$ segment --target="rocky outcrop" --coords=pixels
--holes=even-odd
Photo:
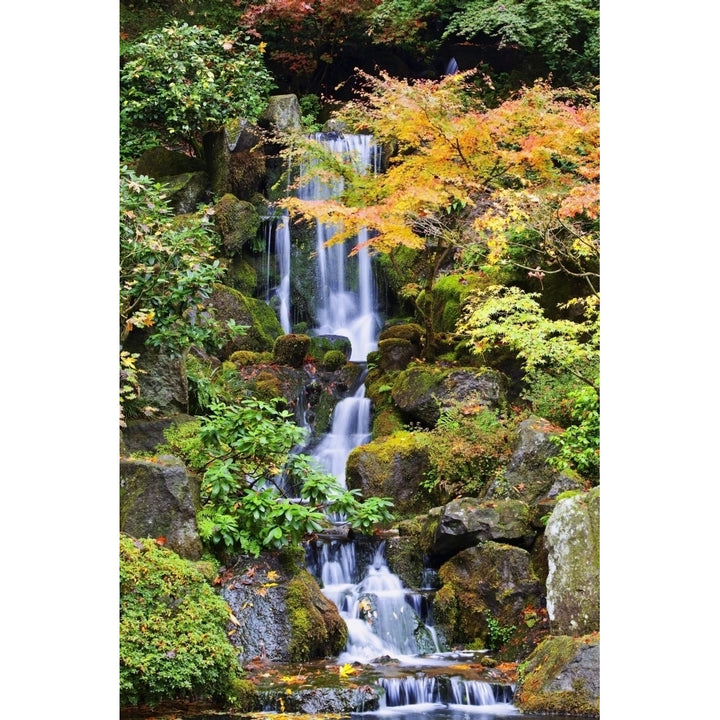
[[[544,714],[577,715],[599,717],[600,693],[599,682],[599,635],[593,634],[577,638],[564,635],[546,637],[523,663],[524,669],[519,681],[514,703],[521,712]]]
[[[405,515],[428,511],[429,497],[421,491],[420,483],[428,466],[428,452],[411,432],[401,431],[387,437],[381,438],[355,448],[351,452],[346,463],[346,480],[348,488],[361,490],[363,497],[392,497],[394,502],[394,512],[399,515]]]
[[[429,555],[433,558],[447,559],[464,549],[477,545],[479,541],[491,540],[530,548],[536,536],[536,532],[532,527],[529,507],[524,503],[516,500],[484,501],[468,497],[452,501],[441,509],[433,544],[429,549]]]
[[[391,392],[393,400],[402,413],[412,420],[417,421],[428,427],[434,427],[443,409],[464,403],[472,403],[491,409],[499,408],[505,402],[505,384],[503,376],[497,371],[484,368],[477,369],[473,368],[443,369],[427,366],[409,368],[400,374],[395,381]]]
[[[347,639],[347,628],[335,605],[323,595],[316,581],[307,571],[297,568],[287,569],[275,555],[265,554],[260,559],[239,565],[245,571],[226,576],[222,589],[222,595],[232,610],[235,620],[231,628],[230,640],[238,649],[240,662],[245,665],[251,661],[277,663],[302,662],[339,654],[345,647]]]
[[[599,630],[600,585],[599,568],[599,531],[600,491],[598,487],[588,492],[559,500],[549,519],[545,530],[544,543],[548,553],[547,608],[552,632],[559,635],[564,634],[575,636],[582,635]]]
[[[164,538],[165,545],[182,557],[191,560],[199,560],[202,554],[202,544],[197,530],[196,513],[200,506],[200,488],[198,478],[188,472],[180,460],[171,456],[160,456],[155,463],[142,460],[120,459],[120,530],[136,538]]]
[[[284,333],[276,315],[270,306],[263,301],[248,297],[225,285],[216,284],[208,303],[210,307],[214,308],[216,319],[222,322],[233,320],[236,324],[247,326],[245,334],[227,341],[217,354],[222,359],[228,359],[233,352],[240,350],[249,350],[258,352],[271,351],[276,338]]]
[[[557,446],[549,439],[562,430],[543,418],[530,417],[517,425],[515,442],[512,455],[503,473],[502,477],[490,484],[484,495],[485,499],[501,498],[505,496],[508,487],[512,488],[515,496],[532,506],[542,500],[554,501],[561,492],[584,488],[583,480],[569,473],[561,473],[549,466],[547,460],[557,454]],[[554,502],[545,502],[544,513],[553,506]]]
[[[489,639],[491,621],[504,628],[515,626],[515,631],[522,632],[523,611],[529,608],[540,608],[542,588],[531,568],[530,555],[525,549],[489,541],[462,551],[440,567],[438,574],[442,586],[436,593],[434,604],[435,619],[449,643],[462,643],[483,642]]]
[[[241,251],[244,245],[256,237],[261,223],[261,219],[255,207],[249,202],[239,199],[231,193],[225,193],[215,205],[215,215],[216,225],[220,233],[226,253],[231,256]]]

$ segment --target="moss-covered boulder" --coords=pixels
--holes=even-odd
[[[513,702],[520,711],[526,713],[599,717],[600,695],[599,676],[599,634],[591,634],[582,637],[558,636],[547,636],[522,664],[522,670]]]
[[[551,631],[556,634],[582,635],[599,630],[600,590],[600,545],[600,490],[598,486],[587,492],[559,500],[547,523],[544,536],[544,543],[548,553],[547,606]]]
[[[392,398],[399,409],[409,418],[429,427],[434,427],[443,409],[448,408],[464,403],[471,403],[491,409],[499,408],[505,401],[505,380],[499,372],[485,368],[465,368],[449,369],[423,365],[410,367],[398,375],[392,389]]]
[[[224,248],[228,255],[233,255],[239,252],[247,242],[253,240],[257,235],[261,223],[261,219],[256,209],[250,202],[239,199],[231,193],[227,193],[215,204],[215,222],[221,236]]]
[[[316,360],[321,360],[328,351],[338,351],[343,353],[348,360],[351,356],[352,348],[350,339],[346,336],[327,334],[311,336],[309,354]]]
[[[217,283],[207,304],[214,309],[216,318],[222,322],[233,320],[239,325],[243,325],[249,327],[244,335],[231,339],[219,350],[218,355],[223,360],[228,359],[235,352],[239,350],[249,350],[257,352],[272,351],[275,339],[283,333],[279,320],[268,304],[260,300],[248,297],[230,287]]]
[[[222,586],[222,595],[228,603],[237,621],[230,641],[238,648],[241,663],[246,663],[255,657],[263,658],[270,662],[302,662],[339,654],[345,647],[347,640],[347,628],[335,605],[323,595],[315,579],[304,569],[284,563],[277,554],[265,553],[256,561],[249,559],[235,567],[243,568],[233,577],[226,577]]]
[[[488,540],[519,545],[529,550],[537,534],[531,523],[530,510],[525,503],[515,500],[491,501],[481,501],[475,498],[468,497],[453,500],[442,508],[433,544],[428,553],[435,559],[446,559],[466,548],[474,546],[480,541]]]
[[[322,365],[325,370],[333,371],[338,369],[347,363],[347,358],[344,352],[337,350],[329,350],[322,356]]]
[[[420,357],[422,351],[424,332],[421,326],[414,323],[401,323],[387,327],[380,333],[378,341],[378,364],[381,371],[404,370],[412,360]]]
[[[208,177],[206,172],[202,171],[159,178],[158,182],[166,184],[166,194],[173,211],[178,215],[196,212],[199,204],[208,200]]]
[[[487,541],[477,546],[463,550],[440,567],[438,573],[442,586],[436,594],[434,608],[436,623],[441,626],[448,642],[469,644],[474,643],[486,648],[492,644],[491,628],[516,628],[503,639],[507,643],[515,635],[524,633],[528,628],[523,624],[524,610],[531,607],[540,609],[542,588],[531,567],[530,556],[526,550],[514,546]]]
[[[276,338],[273,347],[273,358],[275,362],[281,365],[287,365],[296,368],[302,367],[308,354],[311,340],[309,336],[302,334],[291,334],[282,335]]]
[[[251,296],[256,292],[258,285],[257,269],[245,258],[237,255],[231,258],[229,266],[229,282],[230,286],[247,296]]]
[[[391,435],[354,448],[349,455],[346,466],[346,480],[348,488],[360,490],[364,497],[391,497],[395,503],[394,512],[399,515],[414,514],[427,511],[431,503],[428,497],[420,487],[428,462],[427,450],[418,441],[414,434],[406,431],[401,431]]]
[[[266,109],[258,122],[261,126],[275,131],[286,132],[298,131],[302,130],[302,121],[299,103],[297,96],[293,94],[286,94],[284,95],[275,95],[268,98],[268,104]]]
[[[533,507],[541,501],[554,501],[560,493],[572,490],[584,489],[585,484],[579,477],[570,472],[559,472],[548,465],[548,459],[558,453],[557,447],[550,438],[560,433],[561,429],[543,418],[531,417],[521,422],[516,428],[512,455],[502,475],[490,485],[484,495],[485,500],[506,497],[509,488],[513,488],[513,495]],[[542,514],[546,514],[552,505],[545,502]]]
[[[144,175],[157,180],[168,177],[201,171],[205,169],[202,161],[177,151],[173,151],[161,146],[145,150],[138,160],[135,170],[138,175]]]
[[[120,460],[120,530],[136,538],[164,538],[165,545],[184,558],[197,561],[202,556],[202,545],[197,528],[196,515],[200,508],[200,487],[198,478],[188,472],[181,461],[171,456],[160,456],[156,462],[127,459]]]

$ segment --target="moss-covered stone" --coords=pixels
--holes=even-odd
[[[522,670],[519,674],[519,681],[514,703],[522,712],[588,716],[599,717],[599,635],[591,634],[583,637],[575,638],[568,636],[549,636],[540,643],[521,666]]]
[[[460,403],[472,403],[492,409],[502,406],[505,401],[505,379],[499,372],[485,368],[439,368],[435,366],[417,365],[409,367],[398,375],[392,389],[392,398],[400,410],[408,417],[429,427],[433,427],[439,418],[442,409],[451,407]]]
[[[145,151],[138,160],[135,170],[138,175],[145,175],[156,180],[163,178],[204,170],[204,166],[201,160],[191,157],[180,152],[170,150],[160,146]]]
[[[350,339],[345,336],[337,335],[322,335],[312,336],[308,353],[316,360],[321,360],[328,351],[339,351],[343,353],[346,359],[350,357],[352,349]],[[295,333],[302,334],[301,330],[297,329]]]
[[[244,335],[232,338],[218,351],[218,357],[225,360],[238,350],[249,350],[259,352],[271,351],[276,338],[283,333],[279,320],[268,304],[260,300],[248,297],[230,287],[220,284],[216,284],[208,303],[215,311],[216,318],[221,321],[233,320],[239,325],[244,325],[248,327]]]
[[[248,712],[261,711],[264,707],[255,684],[249,680],[243,679],[235,679],[231,685],[230,698],[232,707],[235,711],[244,712]]]
[[[296,575],[288,585],[286,601],[291,628],[291,636],[289,640],[289,654],[292,662],[304,662],[312,659],[338,655],[345,648],[347,641],[347,627],[339,614],[335,605],[323,595],[317,583],[308,572],[303,570]]]
[[[346,477],[348,488],[359,489],[365,497],[391,497],[395,504],[394,512],[400,515],[413,514],[426,511],[431,503],[429,497],[421,490],[420,483],[427,468],[427,450],[418,441],[414,433],[401,431],[388,437],[379,439],[353,449],[348,458],[346,466]]]
[[[238,366],[244,366],[255,365],[272,361],[272,353],[262,353],[251,351],[241,350],[234,352],[228,360]]]
[[[308,335],[286,334],[276,338],[273,347],[273,357],[275,362],[281,365],[288,365],[295,368],[299,368],[303,365],[308,354],[308,350],[310,346],[311,339]]]
[[[515,633],[524,633],[530,629],[522,625],[523,610],[529,607],[540,609],[542,588],[531,570],[529,552],[510,545],[488,541],[462,551],[440,567],[438,575],[444,586],[452,585],[452,592],[446,590],[444,594],[449,604],[451,596],[455,598],[455,623],[443,628],[449,641],[455,643],[470,643],[488,638],[490,631],[488,616],[501,627],[516,627]]]
[[[215,214],[216,226],[220,233],[224,247],[229,256],[240,251],[246,243],[256,237],[261,223],[261,219],[255,207],[248,201],[240,200],[233,194],[227,193],[215,204]]]
[[[415,323],[401,323],[392,325],[383,329],[379,336],[378,340],[384,340],[392,338],[397,338],[405,340],[417,346],[421,346],[424,334],[423,328],[419,325]]]
[[[254,266],[244,258],[236,256],[232,258],[229,269],[230,283],[233,288],[246,295],[252,296],[256,292],[258,284],[257,272]]]
[[[336,370],[346,364],[347,360],[345,353],[339,350],[329,350],[323,355],[322,362],[324,369],[331,371]]]

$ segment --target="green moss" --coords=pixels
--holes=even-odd
[[[302,366],[307,356],[311,340],[310,336],[299,334],[288,334],[277,337],[273,346],[273,355],[274,361],[281,365],[286,365],[297,368]]]
[[[231,283],[233,288],[246,295],[253,295],[257,289],[258,281],[256,269],[244,258],[234,257],[231,262],[230,269]]]
[[[126,536],[120,536],[120,706],[156,703],[187,698],[229,698],[239,671],[234,650],[225,633],[230,610],[193,565],[150,539],[139,540]]]
[[[259,364],[264,361],[264,354],[251,351],[236,351],[230,355],[230,361],[236,365],[241,366],[245,366]]]
[[[444,629],[450,638],[454,635],[454,630],[458,616],[458,601],[452,583],[447,583],[436,592],[433,602],[433,615],[436,623]]]
[[[227,193],[215,204],[215,221],[225,249],[230,256],[240,251],[244,245],[256,237],[261,223],[261,219],[255,207],[248,201],[240,200],[233,194]]]
[[[231,683],[230,698],[231,704],[234,710],[241,712],[247,712],[262,711],[263,704],[255,684],[249,680],[237,679]]]
[[[347,360],[345,353],[339,350],[329,350],[323,355],[322,364],[325,369],[329,371],[334,371],[346,364]]]
[[[524,664],[524,668],[516,697],[516,703],[521,711],[531,713],[550,713],[592,716],[599,716],[599,700],[591,696],[581,679],[574,682],[572,690],[551,691],[547,689],[564,668],[572,662],[581,646],[598,642],[593,635],[576,638],[565,636],[551,636],[544,639],[535,649]]]
[[[347,641],[347,629],[344,622],[337,612],[334,605],[323,596],[313,578],[305,570],[301,570],[288,584],[286,601],[291,629],[291,637],[289,643],[289,651],[291,662],[305,662],[314,658],[337,655],[345,648]]]

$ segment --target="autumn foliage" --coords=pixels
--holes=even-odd
[[[363,227],[371,230],[367,244],[376,252],[389,253],[400,245],[437,254],[479,248],[486,264],[511,260],[534,270],[537,263],[543,271],[587,272],[587,260],[596,260],[599,248],[596,218],[599,214],[599,110],[592,101],[572,102],[541,81],[494,108],[482,107],[469,92],[470,73],[451,75],[439,81],[404,81],[382,73],[378,78],[361,73],[365,89],[337,115],[339,119],[357,131],[372,133],[378,143],[393,150],[386,172],[378,174],[353,173],[352,168],[343,168],[345,191],[338,199],[314,201],[289,200],[289,207],[297,214],[342,226],[333,242],[354,236]],[[328,173],[328,165],[319,165],[312,172]]]
[[[372,10],[380,4],[380,0],[268,0],[264,2],[251,2],[241,17],[240,25],[248,34],[268,43],[268,55],[276,70],[309,78],[333,62],[355,42],[363,38],[367,31]]]

